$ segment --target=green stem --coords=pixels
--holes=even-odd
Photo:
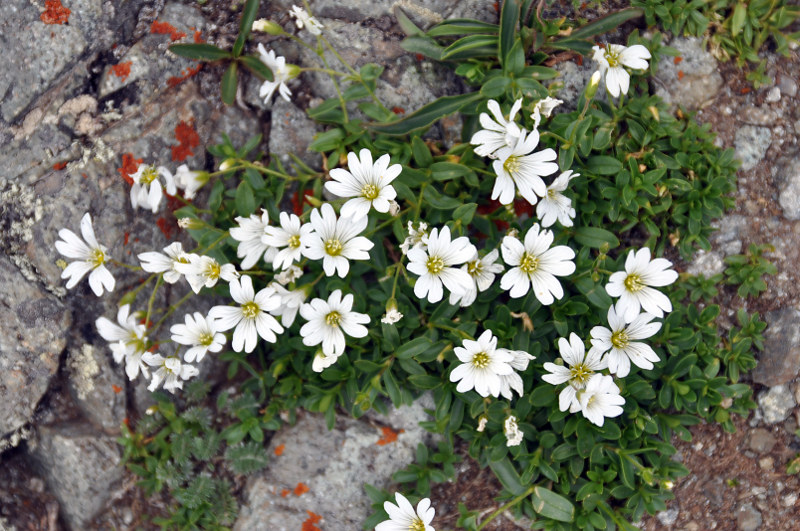
[[[172,313],[173,313],[194,294],[192,291],[190,291],[176,303],[171,305],[161,318],[153,325],[153,330],[157,330]]]
[[[149,299],[147,311],[145,318],[145,327],[149,327],[150,318],[157,291],[161,284],[163,280],[163,274],[158,276],[158,277]]]
[[[436,323],[431,323],[429,322],[428,326],[445,330],[455,333],[466,339],[474,340],[474,337],[470,334],[462,330],[449,326]]]
[[[494,512],[485,520],[477,527],[477,531],[481,531],[483,529],[493,520],[498,516],[510,508],[517,504],[525,498],[533,493],[536,486],[535,484],[527,489],[524,493],[516,497],[498,509]]]

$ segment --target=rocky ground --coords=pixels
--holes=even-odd
[[[132,211],[121,172],[124,154],[174,169],[180,164],[209,169],[212,161],[203,149],[227,133],[236,145],[258,132],[265,134],[261,148],[288,159],[288,153],[299,153],[311,165],[318,163],[305,149],[315,130],[302,110],[317,98],[329,97],[324,84],[309,76],[293,83],[294,104],[278,99],[267,107],[257,97],[258,80],[244,78],[236,106],[224,107],[218,97],[221,66],[203,67],[165,52],[171,42],[207,41],[229,48],[236,36],[240,2],[140,0],[10,0],[0,3],[0,41],[8,52],[0,56],[0,201],[0,318],[4,324],[0,341],[0,529],[130,529],[146,526],[142,516],[162,511],[164,500],[146,500],[120,465],[121,453],[116,441],[122,423],[140,416],[150,404],[146,388],[129,383],[93,327],[97,316],[115,314],[115,298],[96,299],[84,282],[67,295],[61,280],[54,244],[60,227],[76,229],[83,212],[91,211],[99,237],[121,261],[181,238],[171,214]],[[683,61],[664,60],[652,87],[665,98],[688,109],[699,109],[697,119],[719,131],[719,144],[734,147],[743,163],[736,209],[720,220],[713,250],[678,268],[695,273],[719,272],[724,256],[741,252],[750,243],[771,243],[776,250],[768,255],[780,269],[759,301],[726,298],[727,319],[741,306],[760,311],[769,324],[766,346],[752,380],[760,408],[731,435],[714,426],[696,426],[692,442],[680,444],[680,456],[694,473],[678,483],[669,510],[645,521],[646,529],[795,529],[800,483],[785,473],[785,463],[800,451],[796,402],[800,402],[800,272],[797,268],[800,221],[800,114],[797,73],[800,69],[798,50],[787,59],[766,52],[773,84],[753,91],[736,68],[719,64],[695,40],[679,39],[670,44],[680,51]],[[368,500],[354,485],[390,486],[392,472],[412,461],[417,442],[428,440],[416,423],[425,416],[422,405],[359,421],[340,418],[333,433],[314,415],[303,416],[296,426],[280,430],[269,443],[270,466],[240,487],[242,507],[236,529],[297,530],[315,513],[324,531],[353,530],[369,512]],[[310,3],[344,57],[357,66],[375,61],[387,66],[379,90],[389,105],[413,110],[436,97],[463,89],[448,70],[408,54],[398,45],[403,36],[392,15],[393,0],[353,1],[317,0]],[[438,528],[453,528],[456,501],[484,511],[496,509],[490,477],[465,460],[455,481],[434,489]],[[403,0],[399,2],[422,25],[435,22],[438,16],[498,17],[493,4],[484,0]],[[588,79],[592,66],[560,63],[567,99]],[[291,0],[263,2],[261,15],[291,26],[287,13]],[[260,36],[291,62],[310,61],[297,47]],[[117,274],[118,292],[135,287],[136,277]],[[505,518],[494,529],[516,529],[522,525]],[[160,306],[183,296],[176,291],[163,294]],[[445,124],[439,134],[452,135],[453,124]]]

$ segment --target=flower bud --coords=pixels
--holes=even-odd
[[[196,218],[186,217],[178,219],[177,223],[180,228],[185,229],[192,229],[194,230],[202,228],[203,222]]]
[[[589,84],[586,89],[585,94],[586,100],[591,100],[596,94],[599,87],[601,76],[601,71],[595,71],[591,76]]]
[[[229,159],[226,159],[220,164],[219,169],[221,171],[225,171],[235,165],[236,161],[236,160],[232,158],[227,158]]]
[[[286,34],[282,27],[278,24],[272,21],[265,19],[259,19],[254,21],[251,28],[251,31],[258,31],[266,33],[272,35],[281,35]]]
[[[292,64],[287,64],[286,66],[286,70],[288,74],[288,79],[292,79],[298,76],[302,71],[302,70],[299,66]]]

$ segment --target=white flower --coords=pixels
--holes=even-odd
[[[535,105],[531,117],[534,121],[534,128],[538,128],[541,121],[542,117],[549,118],[554,109],[563,102],[562,100],[549,97],[547,97],[538,101]]]
[[[177,192],[173,176],[165,167],[140,164],[136,172],[130,176],[134,183],[130,191],[131,204],[134,209],[139,207],[151,209],[156,214],[163,196],[162,184],[159,177],[164,177],[166,189],[168,194],[173,195]]]
[[[507,447],[517,446],[520,445],[524,437],[523,432],[519,429],[516,417],[511,414],[504,422],[504,433],[507,439]]]
[[[343,278],[347,275],[350,266],[348,260],[369,260],[369,252],[375,244],[364,236],[357,236],[366,228],[368,221],[367,217],[353,218],[343,217],[337,218],[332,206],[325,202],[320,209],[314,209],[310,215],[310,222],[315,231],[306,236],[307,248],[304,253],[309,259],[316,260],[323,259],[323,268],[327,276],[332,276],[336,273]]]
[[[209,175],[207,172],[201,171],[191,171],[185,163],[177,168],[174,178],[177,187],[184,189],[184,197],[187,199],[193,199],[197,191],[208,181]]]
[[[565,338],[559,338],[558,347],[562,359],[567,363],[568,367],[548,362],[544,363],[543,368],[550,373],[542,376],[544,381],[553,385],[559,385],[569,381],[569,385],[564,388],[559,395],[559,410],[565,411],[576,402],[576,395],[578,390],[585,388],[590,379],[597,376],[596,372],[606,368],[607,364],[599,350],[593,348],[586,354],[584,342],[574,333],[570,333],[569,341]]]
[[[288,290],[278,283],[271,283],[270,285],[280,297],[280,305],[275,309],[269,312],[276,317],[280,316],[282,325],[287,328],[291,326],[295,320],[298,312],[308,295],[306,289],[300,288],[293,290]]]
[[[575,256],[574,250],[566,246],[550,247],[554,239],[553,232],[544,229],[540,234],[538,224],[534,224],[525,235],[524,244],[516,238],[508,236],[504,237],[501,247],[503,258],[507,265],[514,266],[501,277],[501,288],[509,291],[512,298],[525,296],[532,286],[536,298],[544,305],[549,305],[563,297],[563,290],[556,276],[564,276],[572,274],[575,270],[575,264],[571,261]]]
[[[219,332],[218,324],[212,319],[207,319],[199,312],[195,311],[193,315],[185,314],[185,324],[173,324],[170,329],[172,341],[184,345],[192,345],[184,354],[185,362],[201,362],[207,352],[218,352],[222,350],[226,340],[225,335]]]
[[[484,397],[490,396],[498,397],[502,387],[501,376],[510,374],[514,371],[510,364],[514,357],[506,349],[497,349],[497,338],[493,336],[491,330],[485,330],[477,340],[464,339],[462,347],[455,347],[453,351],[462,363],[453,370],[450,375],[450,382],[458,382],[457,391],[464,393],[474,388],[477,393]]]
[[[485,416],[481,416],[477,427],[476,430],[478,432],[484,432],[486,426],[489,419]]]
[[[353,152],[347,153],[348,170],[337,168],[330,170],[330,176],[333,180],[325,183],[326,190],[340,197],[351,198],[341,208],[340,216],[357,218],[367,216],[370,207],[374,207],[376,211],[383,213],[388,212],[390,207],[389,201],[395,199],[397,193],[390,183],[402,172],[402,166],[398,164],[390,165],[390,156],[386,153],[373,163],[371,152],[366,148],[361,150],[358,156]]]
[[[427,248],[426,241],[428,233],[427,228],[428,226],[426,222],[420,221],[416,230],[414,228],[414,222],[408,221],[407,227],[409,234],[400,246],[403,255],[407,255],[410,250],[414,248],[420,248],[424,250]]]
[[[61,255],[77,260],[72,262],[62,271],[61,279],[69,279],[66,285],[67,290],[73,288],[85,275],[91,271],[88,279],[90,287],[97,297],[102,296],[105,290],[112,292],[115,286],[115,280],[111,273],[104,265],[107,259],[107,248],[97,242],[93,228],[90,214],[86,213],[82,218],[80,224],[83,240],[70,230],[65,228],[60,230],[58,234],[61,239],[55,242],[56,249]]]
[[[153,372],[151,381],[148,387],[148,391],[154,391],[163,383],[163,388],[171,393],[175,393],[175,389],[183,389],[183,381],[199,374],[199,370],[191,364],[182,363],[178,357],[172,356],[165,358],[156,353],[154,354],[149,352],[144,354],[143,359],[150,367],[159,367]]]
[[[479,119],[483,129],[475,133],[471,138],[470,143],[477,146],[473,149],[477,155],[494,157],[498,149],[515,146],[522,132],[521,128],[514,122],[515,114],[521,109],[522,99],[515,100],[507,120],[504,116],[497,101],[489,99],[486,105],[496,120],[493,120],[487,113],[481,113]]]
[[[449,297],[449,303],[454,305],[458,303],[463,307],[469,306],[475,301],[478,292],[482,292],[488,289],[494,281],[496,274],[503,272],[503,265],[495,262],[499,256],[499,252],[496,248],[480,259],[476,248],[473,256],[461,269],[467,272],[473,281],[473,285],[463,294],[452,292]]]
[[[443,284],[452,292],[462,294],[471,288],[474,284],[472,277],[465,271],[452,267],[467,262],[476,252],[475,247],[469,242],[468,238],[463,236],[451,241],[450,229],[446,225],[440,229],[433,229],[427,239],[427,248],[423,249],[416,247],[411,249],[407,254],[409,261],[407,269],[413,273],[420,276],[414,287],[414,294],[421,299],[426,297],[431,304],[440,301],[443,297]]]
[[[264,99],[265,104],[269,103],[275,90],[278,89],[281,97],[288,102],[292,93],[285,83],[293,77],[291,71],[286,67],[285,57],[279,56],[276,57],[274,50],[266,51],[262,43],[258,43],[258,50],[261,61],[273,72],[273,81],[265,81],[260,88],[259,96]]]
[[[234,351],[239,352],[243,350],[248,353],[252,352],[255,348],[258,336],[269,342],[275,343],[277,339],[276,333],[282,333],[284,329],[273,316],[266,313],[280,306],[280,297],[275,293],[274,288],[268,286],[255,293],[253,288],[252,279],[248,276],[243,276],[240,281],[236,279],[231,280],[229,285],[231,296],[240,307],[224,306],[215,306],[209,312],[209,318],[217,320],[216,326],[222,331],[228,330],[235,327],[232,340],[232,347]]]
[[[163,277],[164,281],[171,284],[176,282],[180,279],[181,274],[175,267],[178,263],[188,264],[190,255],[183,251],[181,242],[174,242],[163,249],[164,253],[154,252],[147,252],[141,253],[137,256],[141,263],[141,267],[145,271],[153,273],[164,273]]]
[[[653,363],[661,360],[649,345],[636,341],[651,337],[659,331],[662,323],[650,323],[655,317],[648,313],[641,313],[628,325],[621,316],[617,314],[615,307],[611,306],[608,311],[608,321],[610,329],[600,326],[596,326],[591,329],[591,345],[602,353],[608,352],[606,358],[610,372],[618,377],[624,377],[629,374],[631,362],[638,367],[649,370],[654,367]]]
[[[554,224],[557,219],[564,227],[570,227],[574,225],[572,219],[576,217],[576,212],[572,205],[571,200],[560,193],[567,189],[569,182],[580,174],[567,170],[559,175],[547,188],[546,193],[537,206],[536,213],[541,221],[543,227],[548,227]]]
[[[115,362],[120,364],[124,359],[126,373],[131,381],[138,376],[140,368],[146,377],[148,376],[146,367],[143,363],[141,358],[147,347],[146,326],[137,322],[136,317],[130,313],[130,305],[123,305],[118,309],[117,318],[118,325],[103,317],[98,318],[95,323],[99,334],[107,341],[111,343],[110,346]]]
[[[417,505],[416,512],[410,503],[401,493],[397,492],[395,496],[396,505],[388,501],[384,502],[384,509],[391,519],[380,523],[375,527],[375,531],[436,531],[430,524],[434,517],[435,513],[435,509],[430,506],[430,498],[422,498]]]
[[[621,406],[625,404],[625,400],[620,394],[620,390],[613,381],[612,376],[597,374],[591,378],[584,389],[578,392],[577,399],[570,409],[572,413],[580,410],[585,418],[598,426],[603,427],[605,417],[616,417],[622,414],[623,410]]]
[[[605,288],[608,294],[613,297],[620,297],[616,310],[627,323],[633,321],[642,309],[656,317],[663,317],[664,313],[672,310],[671,300],[665,295],[651,286],[660,287],[672,284],[678,277],[678,273],[671,269],[672,263],[664,258],[656,258],[651,260],[651,253],[649,248],[645,247],[635,252],[631,250],[626,258],[625,271],[619,271],[612,274]]]
[[[497,349],[507,351],[513,357],[509,363],[514,370],[509,374],[501,375],[501,386],[500,395],[509,400],[513,398],[512,390],[516,391],[521,397],[524,391],[522,378],[517,371],[525,371],[530,363],[536,357],[524,351],[517,350]]]
[[[403,314],[398,310],[396,302],[392,298],[386,307],[386,312],[381,319],[382,323],[391,325],[397,323],[403,318]]]
[[[293,5],[289,14],[296,19],[296,24],[299,29],[305,28],[312,34],[316,36],[321,35],[321,31],[324,26],[314,17],[309,15],[303,8]]]
[[[388,211],[389,213],[392,217],[396,217],[399,215],[400,211],[400,205],[394,200],[389,200],[389,207]]]
[[[624,67],[635,69],[648,69],[647,59],[651,58],[650,52],[642,45],[636,45],[629,47],[616,44],[608,44],[603,48],[593,45],[593,60],[599,64],[601,74],[605,74],[606,87],[613,97],[617,97],[621,94],[627,94],[631,77]]]
[[[316,353],[314,358],[312,362],[312,370],[318,373],[331,366],[337,361],[339,356],[334,354],[326,355],[320,348]]]
[[[363,325],[369,323],[370,319],[368,315],[352,311],[354,299],[353,294],[348,294],[343,297],[340,289],[332,291],[327,301],[317,298],[300,306],[300,315],[309,322],[302,326],[300,332],[304,346],[313,346],[322,343],[322,351],[325,356],[340,356],[344,351],[346,344],[344,335],[359,338],[365,337],[368,333],[368,329]]]
[[[288,268],[282,271],[274,277],[275,281],[282,285],[286,285],[293,282],[298,279],[302,277],[303,273],[302,269],[297,266],[293,265]]]
[[[552,161],[557,158],[556,152],[550,148],[533,153],[539,141],[539,134],[536,129],[527,134],[523,130],[513,146],[500,148],[496,154],[497,159],[493,163],[493,168],[497,176],[492,192],[491,199],[498,199],[500,203],[507,205],[513,202],[516,191],[531,204],[536,204],[539,197],[543,197],[546,193],[546,187],[541,177],[549,175],[558,170],[558,165]]]
[[[178,260],[174,264],[175,269],[180,273],[184,274],[194,293],[199,293],[203,287],[212,288],[220,278],[229,282],[239,277],[239,273],[236,270],[234,264],[226,264],[222,265],[215,259],[209,256],[203,256],[192,253],[188,255],[188,264]]]
[[[235,219],[239,226],[230,228],[230,236],[234,239],[240,242],[237,247],[237,257],[242,258],[240,266],[242,270],[247,270],[251,268],[264,256],[264,260],[268,262],[272,262],[277,254],[278,250],[263,241],[263,236],[265,236],[269,228],[269,219],[268,212],[262,208],[262,212],[260,216],[254,214],[246,218],[240,216]]]
[[[303,242],[308,240],[308,235],[314,230],[310,224],[301,224],[300,218],[294,214],[289,214],[285,212],[280,212],[280,227],[265,226],[264,233],[261,237],[262,244],[276,250],[272,263],[274,269],[288,269],[294,261],[300,261],[306,248]]]

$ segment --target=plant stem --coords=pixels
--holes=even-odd
[[[535,484],[527,489],[524,493],[516,497],[498,509],[494,512],[485,520],[477,527],[477,531],[480,531],[485,528],[486,525],[493,520],[498,516],[521,501],[525,498],[533,493],[536,486]]]

